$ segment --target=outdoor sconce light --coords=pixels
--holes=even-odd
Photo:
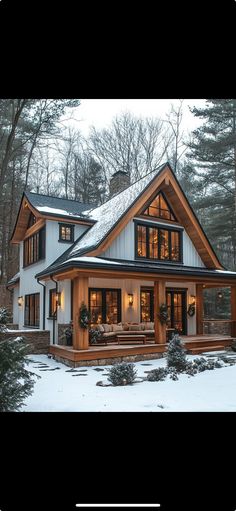
[[[23,296],[19,296],[18,299],[18,306],[20,306],[21,307],[23,303]]]
[[[218,298],[221,299],[223,298],[223,293],[222,292],[218,292]]]
[[[57,292],[56,295],[56,302],[57,306],[61,306],[61,292]]]
[[[129,306],[133,306],[133,294],[132,293],[128,293],[128,298]]]
[[[191,305],[195,305],[196,301],[196,297],[193,295],[192,296],[191,294],[190,299],[189,301]]]

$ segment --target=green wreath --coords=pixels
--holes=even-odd
[[[188,308],[187,312],[190,317],[194,316],[195,312],[195,306],[194,304],[190,304]]]
[[[81,328],[86,329],[89,327],[90,320],[91,318],[90,313],[87,307],[83,301],[79,310],[79,324]]]
[[[168,320],[168,309],[167,305],[163,303],[160,307],[160,311],[159,315],[160,321],[162,324],[166,324]]]

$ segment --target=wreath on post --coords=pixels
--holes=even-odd
[[[90,313],[87,307],[83,301],[79,310],[79,324],[81,328],[86,329],[89,327],[90,317]]]
[[[195,312],[195,304],[190,304],[188,308],[187,312],[190,317],[194,316]]]
[[[168,309],[167,305],[163,303],[160,307],[160,311],[159,315],[160,321],[162,324],[166,324],[168,320]]]

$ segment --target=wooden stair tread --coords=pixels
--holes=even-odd
[[[190,353],[198,353],[212,351],[225,350],[225,346],[221,345],[216,345],[214,346],[207,346],[195,348],[189,348],[188,351]]]

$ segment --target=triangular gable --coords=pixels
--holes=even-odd
[[[168,162],[162,167],[161,171],[156,174],[149,184],[137,198],[131,207],[127,207],[126,211],[107,234],[99,243],[96,248],[89,247],[88,250],[79,250],[78,255],[85,253],[90,256],[97,256],[102,254],[111,244],[124,228],[131,219],[140,214],[149,202],[153,200],[160,191],[164,194],[174,213],[178,211],[178,220],[185,229],[202,260],[207,268],[224,269],[219,261],[206,235],[173,172]],[[122,201],[122,196],[126,191],[119,193],[119,200]],[[76,254],[76,246],[70,251]],[[93,226],[90,230],[90,239],[92,236]],[[95,223],[96,231],[99,227]],[[80,244],[83,245],[83,238]],[[101,229],[102,227],[102,219],[101,221]],[[86,239],[86,232],[84,236]]]
[[[36,221],[32,226],[36,224],[36,222],[42,218],[42,217],[32,205],[27,200],[24,194],[23,195],[18,214],[16,221],[11,239],[11,243],[19,243],[24,237],[27,229],[31,227],[29,224],[30,224],[30,219],[34,217]]]
[[[177,221],[176,217],[173,212],[172,209],[163,193],[159,192],[145,207],[141,214],[146,216],[158,218],[163,220],[167,220],[176,222]]]

